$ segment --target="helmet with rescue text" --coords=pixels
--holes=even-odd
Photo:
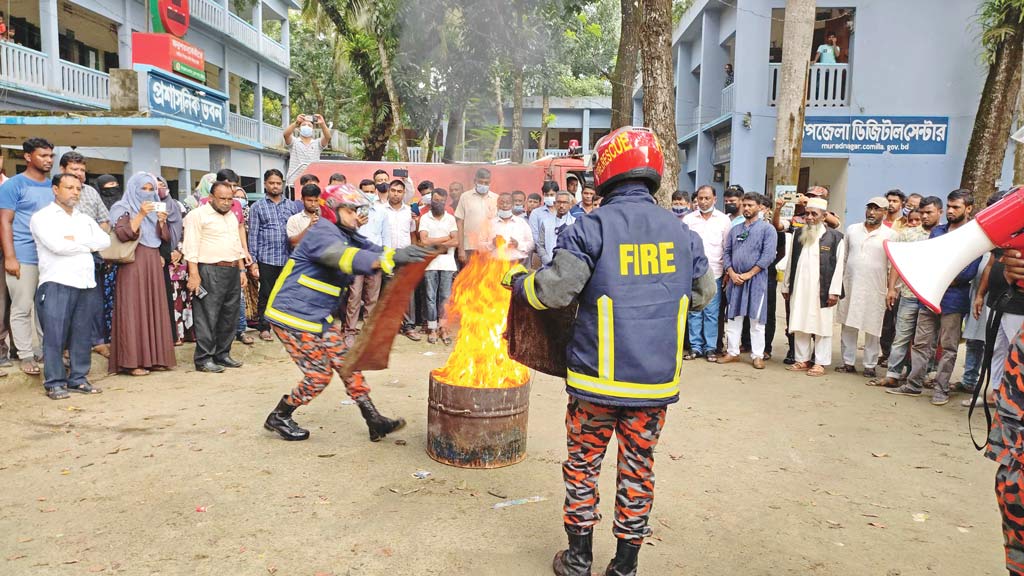
[[[660,185],[664,167],[664,156],[662,148],[654,132],[648,128],[628,126],[620,128],[601,138],[595,145],[590,168],[593,173],[593,179],[598,195],[606,196],[622,182],[633,180],[643,181],[652,193],[656,191]]]

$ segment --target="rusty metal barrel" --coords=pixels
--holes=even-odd
[[[433,460],[456,467],[482,469],[497,468],[519,463],[526,457],[527,427],[530,387],[530,382],[511,388],[476,388],[450,385],[436,379],[431,372],[428,399],[427,453]]]

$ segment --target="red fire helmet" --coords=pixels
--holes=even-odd
[[[664,165],[663,150],[654,132],[647,128],[627,126],[618,129],[603,137],[596,143],[591,161],[595,184],[598,194],[604,194],[618,183],[627,180],[644,180],[652,193],[660,186]]]

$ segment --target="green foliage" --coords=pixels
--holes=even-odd
[[[1013,38],[1015,34],[1013,24],[1024,22],[1024,0],[983,0],[978,12],[978,21],[982,28],[981,41],[984,52],[985,63],[992,64],[995,60],[995,55],[998,48],[1004,43],[1012,39],[1017,42],[1024,41],[1020,38]]]
[[[673,28],[678,25],[686,11],[692,7],[694,0],[673,0],[672,11],[672,18]]]

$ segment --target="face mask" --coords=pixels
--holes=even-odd
[[[487,185],[477,184],[476,186],[475,184],[475,189],[476,193],[483,195],[488,193],[489,191],[489,185]]]
[[[304,125],[299,128],[299,133],[301,137],[306,138],[311,138],[314,133],[312,126]]]
[[[445,200],[439,200],[437,201],[432,201],[430,205],[432,213],[436,215],[439,215],[444,212],[445,206]]]
[[[506,220],[512,217],[513,213],[512,214],[512,210],[498,210],[497,213],[498,217],[503,220]]]
[[[248,198],[246,197],[238,197],[234,199],[239,202],[243,208],[247,206],[248,202]]]
[[[682,216],[688,213],[690,210],[685,207],[672,206],[671,209],[673,213],[677,216]]]
[[[712,205],[706,209],[697,207],[702,214],[707,214],[713,212],[714,210],[714,206]]]
[[[379,198],[375,193],[369,192],[371,193],[364,192],[363,194],[366,199],[372,204],[378,202],[379,202]]]
[[[387,192],[388,188],[388,184],[386,183],[377,183],[376,185],[375,183],[375,188],[378,193],[383,193]]]
[[[524,206],[514,206],[512,212],[513,210],[513,214],[518,215],[524,214],[526,210]]]
[[[910,212],[912,209],[908,207],[904,207],[901,211],[902,217],[906,217]]]
[[[419,204],[422,205],[429,205],[431,204],[431,200],[432,194],[422,195]]]
[[[728,204],[724,205],[724,211],[726,214],[731,216],[737,214],[739,210],[739,206]]]
[[[544,205],[547,207],[553,207],[555,203],[555,198],[554,196],[550,196],[548,197],[544,197]]]

